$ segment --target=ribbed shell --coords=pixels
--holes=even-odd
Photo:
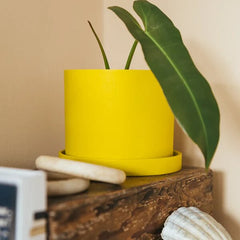
[[[220,224],[212,217],[208,214],[199,210],[198,208],[192,207],[181,207],[170,215],[165,222],[163,230],[161,234],[163,240],[232,240],[231,236],[228,233],[221,224]]]

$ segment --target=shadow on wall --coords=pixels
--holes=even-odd
[[[214,171],[213,179],[214,191],[213,196],[214,194],[214,210],[213,212],[214,218],[224,226],[233,238],[239,236],[239,233],[240,225],[236,219],[225,212],[224,207],[225,203],[224,200],[225,190],[224,188],[225,184],[224,184],[226,180],[225,181],[224,173],[220,171]]]
[[[178,151],[182,152],[183,156],[183,166],[203,167],[204,167],[204,158],[201,152],[197,146],[183,131],[177,122],[178,121],[175,121],[174,144],[174,149],[178,150]]]

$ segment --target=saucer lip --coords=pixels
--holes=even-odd
[[[95,164],[101,165],[122,170],[126,173],[127,176],[150,176],[168,174],[176,172],[182,170],[182,153],[174,149],[172,156],[164,157],[149,158],[135,159],[92,159],[88,158],[88,159],[75,156],[67,155],[65,154],[65,150],[59,151],[59,157],[62,158],[90,163]]]

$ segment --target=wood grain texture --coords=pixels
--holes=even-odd
[[[50,198],[48,207],[49,221],[49,240],[150,240],[161,239],[160,235],[164,222],[171,212],[182,206],[195,206],[206,212],[211,214],[213,209],[212,181],[213,181],[212,171],[207,172],[201,168],[186,168],[181,171],[174,174],[160,176],[142,177],[128,177],[127,181],[121,186],[95,182],[91,183],[90,189],[86,192],[81,194],[58,198]]]

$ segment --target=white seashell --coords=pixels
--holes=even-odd
[[[164,227],[162,231],[161,236],[163,240],[233,240],[229,234],[220,223],[219,223],[212,217],[208,214],[199,210],[198,208],[194,207],[182,207],[172,213],[167,219],[164,224]]]

